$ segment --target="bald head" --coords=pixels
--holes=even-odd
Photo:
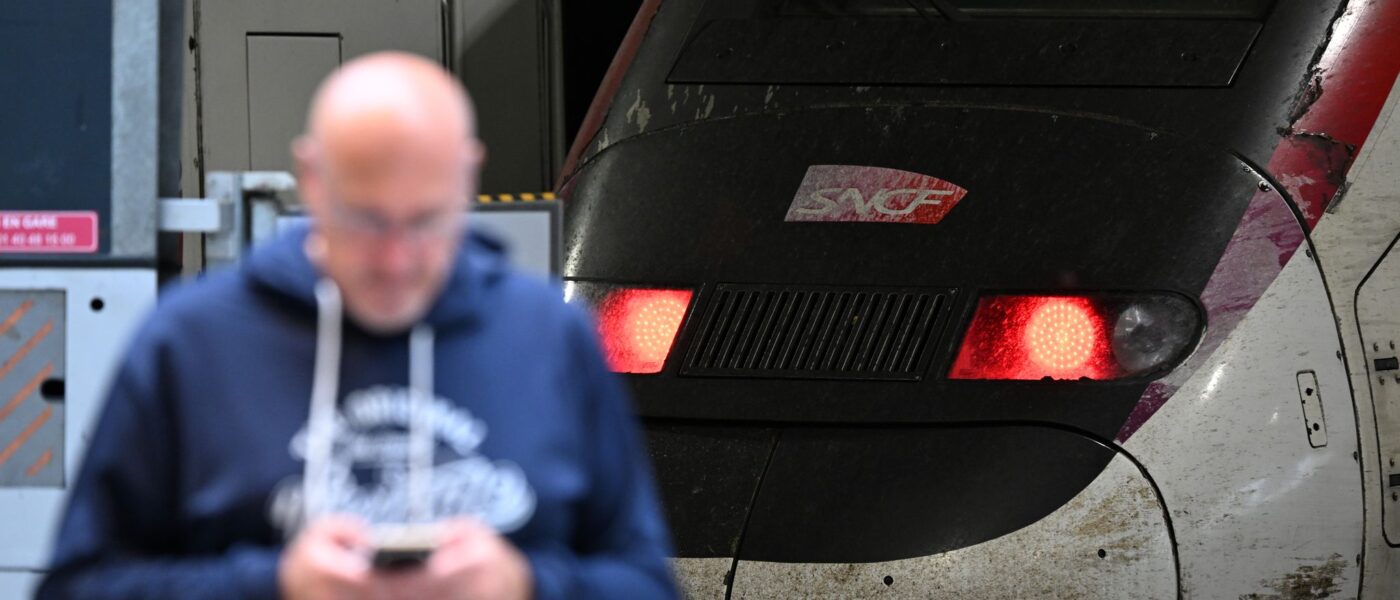
[[[416,55],[396,51],[368,55],[351,61],[330,75],[317,90],[308,117],[308,129],[303,149],[335,171],[348,171],[362,175],[380,173],[387,170],[403,170],[422,161],[471,160],[475,137],[475,116],[469,97],[457,80],[436,64]]]
[[[392,331],[408,327],[426,311],[445,282],[458,246],[461,216],[475,190],[476,176],[485,151],[475,137],[475,117],[468,95],[455,78],[433,62],[411,54],[390,52],[368,55],[349,62],[329,76],[318,89],[308,113],[307,133],[294,143],[302,200],[313,219],[313,261],[340,286],[350,316],[373,330]]]

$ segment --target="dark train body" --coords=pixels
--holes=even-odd
[[[1358,465],[1387,447],[1378,417],[1357,407],[1332,298],[1308,237],[1333,199],[1390,89],[1352,79],[1323,82],[1328,67],[1395,49],[1395,42],[1338,38],[1374,19],[1396,19],[1395,7],[1256,0],[1175,3],[1056,1],[1033,8],[997,1],[664,0],[643,5],[566,167],[566,286],[571,298],[594,304],[616,369],[629,374],[677,541],[679,572],[693,595],[945,594],[972,597],[1231,597],[1267,593],[1291,574],[1330,574],[1319,590],[1384,597],[1396,589],[1376,507],[1364,505],[1385,483]],[[1383,59],[1355,69],[1373,79],[1394,81],[1394,67]],[[1320,111],[1350,105],[1363,125]]]

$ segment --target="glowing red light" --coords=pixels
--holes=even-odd
[[[1034,380],[1046,378],[1059,379],[1096,379],[1113,378],[1112,356],[1101,311],[1091,299],[1085,297],[999,295],[982,297],[948,376],[953,379]]]
[[[631,345],[639,361],[656,362],[665,360],[688,304],[672,295],[663,296],[634,297],[628,311],[628,331]]]
[[[660,371],[670,351],[689,304],[692,293],[687,290],[625,289],[614,293],[606,299],[600,309],[599,326],[606,356],[613,371],[626,373],[655,373]]]
[[[1056,373],[1070,371],[1084,366],[1094,354],[1099,338],[1096,322],[1089,310],[1079,303],[1069,299],[1051,299],[1037,308],[1026,325],[1025,341],[1031,360],[1047,370]]]

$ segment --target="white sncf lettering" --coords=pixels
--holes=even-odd
[[[870,216],[872,207],[876,212],[886,215],[895,216],[908,215],[922,206],[935,206],[943,203],[942,197],[954,195],[954,191],[903,188],[899,189],[881,188],[867,199],[858,188],[826,188],[815,191],[808,198],[808,204],[794,208],[795,212],[806,215],[823,216],[839,212],[842,206],[853,206],[861,216]],[[911,198],[901,206],[898,202],[890,202],[894,197],[906,197]]]
[[[839,206],[836,200],[826,197],[826,193],[841,190],[838,188],[820,190],[813,192],[808,198],[810,202],[815,203],[810,205],[794,207],[794,211],[801,214],[810,215],[826,215],[835,211]]]

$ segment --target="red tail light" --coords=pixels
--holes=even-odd
[[[1100,341],[1100,322],[1082,299],[1073,298],[1047,300],[1034,309],[1025,328],[1025,343],[1029,350],[1030,362],[1048,372],[1073,374],[1083,369],[1092,362],[1097,362],[1104,349]]]
[[[690,303],[693,291],[684,289],[665,289],[633,288],[585,282],[569,282],[566,286],[566,300],[582,299],[593,307],[598,321],[599,337],[607,360],[612,371],[623,373],[659,373],[670,352]]]
[[[1159,371],[1178,361],[1199,333],[1199,313],[1192,304],[1175,295],[1119,295],[1063,296],[998,295],[981,298],[949,375],[951,379],[1083,379],[1104,380],[1125,378]]]

